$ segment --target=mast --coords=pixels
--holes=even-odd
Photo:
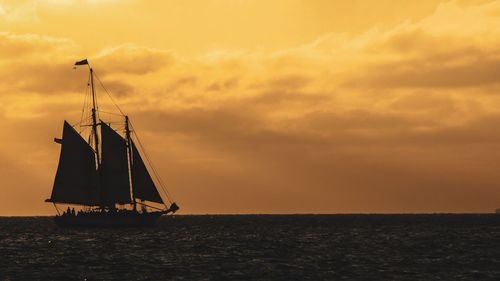
[[[97,131],[97,126],[98,126],[97,122],[96,111],[96,99],[94,85],[94,79],[93,70],[94,69],[90,68],[91,81],[92,99],[93,103],[92,114],[92,126],[94,137],[95,143],[95,147],[97,162],[97,170],[101,169],[100,168],[100,162],[99,143],[99,139]]]
[[[132,171],[132,156],[131,141],[129,125],[129,120],[128,116],[125,116],[125,129],[127,145],[128,154],[130,171]],[[130,172],[130,176],[131,180],[130,181],[132,189],[132,193],[131,191],[133,202],[133,210],[135,211],[137,210],[137,206],[136,199],[134,191],[133,180],[132,181],[133,174],[134,173]]]
[[[95,144],[95,149],[97,164],[97,184],[99,188],[100,192],[99,194],[100,196],[100,207],[103,209],[105,206],[103,200],[104,193],[102,187],[100,186],[101,182],[100,177],[100,168],[101,164],[99,146],[99,138],[97,130],[97,126],[98,126],[96,113],[97,109],[97,99],[95,94],[94,79],[93,69],[89,64],[91,80],[92,100],[93,104],[92,111],[92,127],[94,136]]]

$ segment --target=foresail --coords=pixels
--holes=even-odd
[[[97,177],[96,170],[95,155],[92,149],[89,145],[74,129],[70,124],[64,121],[63,137],[61,143],[61,152],[51,197],[49,201],[57,203],[63,203],[89,205],[97,205],[99,202],[99,195],[97,185]]]
[[[134,195],[137,198],[150,201],[159,203],[163,203],[163,201],[140,155],[135,145],[132,140],[132,154],[133,158],[132,169],[132,183]]]
[[[102,145],[101,147],[102,155],[100,172],[102,199],[103,204],[111,204],[118,203],[120,204],[131,203],[127,150],[126,141],[119,134],[106,124],[101,123],[101,139]]]

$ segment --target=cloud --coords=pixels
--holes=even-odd
[[[498,116],[492,116],[456,127],[438,126],[430,130],[419,130],[420,125],[434,125],[431,120],[414,120],[404,115],[391,115],[367,112],[357,112],[342,114],[319,112],[280,124],[272,123],[254,108],[241,112],[240,107],[228,108],[210,111],[195,109],[151,114],[137,111],[134,115],[143,134],[155,134],[158,139],[157,144],[166,143],[177,148],[188,146],[190,151],[169,154],[155,150],[158,158],[169,157],[174,159],[171,168],[176,165],[188,165],[191,173],[210,173],[231,182],[239,191],[248,188],[267,196],[266,190],[259,189],[266,186],[281,193],[298,194],[306,201],[317,202],[314,208],[323,209],[332,204],[340,208],[351,209],[342,202],[362,202],[354,208],[367,211],[374,208],[387,211],[409,208],[413,210],[422,210],[422,206],[449,208],[454,204],[462,204],[468,208],[481,208],[480,204],[465,201],[449,193],[460,188],[460,193],[491,195],[496,177],[490,166],[494,161],[490,156],[490,149],[498,149],[498,140],[500,136],[489,128],[498,122]],[[230,187],[225,188],[220,181],[214,180],[199,184],[212,191],[212,196],[233,196]],[[184,183],[186,189],[195,188],[194,181],[186,179]],[[237,201],[240,206],[254,205],[244,201]],[[384,210],[377,206],[381,202],[388,205]],[[237,179],[241,170],[247,171],[241,179]],[[249,174],[253,175],[252,183],[247,183]],[[330,199],[324,202],[318,195]],[[210,166],[203,165],[210,159]],[[368,181],[371,189],[365,189]],[[434,203],[425,204],[426,199]],[[482,186],[478,191],[477,184]]]
[[[3,60],[17,60],[30,58],[43,59],[51,58],[55,57],[57,53],[64,55],[68,51],[74,49],[75,45],[71,40],[33,34],[17,34],[6,32],[0,32],[0,55]]]
[[[141,75],[157,71],[164,67],[170,66],[175,60],[174,55],[172,52],[132,45],[129,44],[103,50],[95,58],[96,64],[103,68],[102,72],[111,73],[123,73]]]
[[[500,49],[491,48],[491,46],[470,46],[464,38],[464,44],[448,48],[444,50],[435,51],[433,46],[437,43],[434,39],[429,39],[425,36],[414,37],[409,34],[405,34],[406,39],[396,38],[389,38],[388,45],[395,51],[410,52],[408,56],[394,61],[380,62],[367,66],[361,74],[350,81],[346,85],[366,87],[397,88],[397,87],[410,88],[483,87],[499,83],[497,78],[500,73]],[[417,55],[412,55],[411,52],[417,52]],[[420,46],[429,46],[429,48],[423,48]]]
[[[395,27],[377,27],[358,34],[326,34],[307,44],[275,52],[259,50],[218,50],[202,56],[186,57],[171,51],[130,44],[111,47],[87,56],[99,77],[125,112],[131,116],[134,126],[176,196],[189,212],[324,212],[483,211],[494,208],[500,198],[496,186],[500,179],[495,169],[500,136],[494,129],[500,118],[498,89],[500,28],[497,16],[500,5],[497,1],[488,4],[464,6],[452,1],[442,4],[431,16],[415,22],[405,22]],[[80,49],[70,40],[23,34],[4,33],[0,51],[3,61],[0,102],[1,122],[12,139],[2,139],[1,147],[9,147],[33,162],[17,160],[13,152],[5,152],[1,156],[14,162],[16,167],[24,165],[40,172],[40,179],[49,191],[52,179],[40,171],[54,171],[57,151],[50,142],[53,136],[59,136],[62,119],[78,122],[88,76],[87,69],[71,70],[73,62],[80,58]],[[111,108],[110,102],[100,95],[101,106]]]
[[[22,0],[18,1],[3,1],[0,5],[0,16],[1,16],[0,20],[8,22],[22,23],[24,22],[35,21],[38,19],[37,12],[37,1],[33,1],[29,0],[27,1]]]

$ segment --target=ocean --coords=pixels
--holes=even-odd
[[[65,229],[56,227],[50,217],[0,217],[0,280],[427,280],[500,280],[500,215],[437,215],[207,215],[162,217],[156,227],[148,228],[98,229]]]

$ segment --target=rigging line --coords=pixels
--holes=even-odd
[[[119,124],[117,125],[122,125],[124,123],[120,121],[105,121],[107,122],[102,121],[100,122],[108,125],[112,124],[115,125]],[[114,128],[117,129],[115,128],[119,126],[117,126]]]
[[[81,118],[79,122],[74,124],[73,127],[79,126],[78,127],[80,135],[84,129],[85,129],[83,124],[86,122],[87,122],[88,118],[89,117],[85,117],[85,113],[84,115],[82,111],[82,115]],[[85,110],[86,109],[82,110],[85,111]]]
[[[84,128],[89,126],[87,125],[82,125],[90,119],[92,118],[88,116],[87,117],[81,120],[80,122],[76,123],[73,125],[71,126],[74,127],[79,126],[80,128]]]
[[[89,105],[90,101],[89,98],[91,95],[89,89],[89,84],[87,84],[86,99],[85,97],[84,103],[84,107],[82,113],[81,119],[79,123],[75,124],[75,126],[79,124],[80,124],[80,129],[79,133],[85,132],[86,129],[84,124],[88,122],[91,118],[91,116],[87,113],[91,111],[89,109]]]
[[[81,123],[84,117],[85,107],[87,100],[88,90],[90,78],[90,75],[89,75],[87,83],[85,90],[84,101],[82,109],[82,112],[80,122]]]
[[[97,96],[97,90],[95,86],[95,81],[94,83],[93,77],[96,77],[95,72],[88,64],[90,71],[92,86],[92,99],[93,105],[92,103],[92,108],[95,108],[95,112],[96,120],[100,120],[99,111],[99,106]],[[97,146],[97,143],[96,144]]]
[[[173,198],[166,188],[164,183],[162,179],[159,175],[149,156],[141,142],[137,133],[134,128],[133,124],[130,123],[130,124],[132,128],[135,133],[135,136],[141,149],[142,150],[147,161],[152,170],[154,175],[159,183],[162,190],[166,196],[169,202],[172,203],[173,199]]]
[[[91,116],[91,111],[93,99],[92,91],[91,86],[91,79],[90,75],[91,75],[89,72],[89,80],[87,84],[87,93],[86,108],[86,112],[87,116]]]
[[[165,209],[162,209],[149,205],[146,204],[141,202],[137,202],[137,204],[138,204],[149,207],[150,208],[162,211]]]
[[[169,202],[172,203],[173,199],[173,198],[166,188],[166,186],[155,167],[152,161],[138,137],[136,133],[136,137],[138,141],[139,145],[145,156],[148,163],[152,170],[154,175],[158,182],[162,190],[166,196]]]
[[[134,127],[132,123],[130,123],[132,129],[140,147],[143,152],[145,157],[149,164],[153,172],[159,183],[162,190],[166,196],[170,204],[171,202],[171,205],[174,200],[173,201],[173,196],[168,192],[163,181],[153,164],[148,154],[144,148]]]
[[[95,106],[96,112],[95,111],[96,117],[97,118],[95,119],[100,120],[100,116],[99,105],[97,99],[97,91],[94,87],[95,102]]]
[[[56,203],[54,201],[53,204],[59,216],[60,214],[60,212],[58,208],[57,207]]]
[[[99,82],[102,88],[103,88],[110,98],[112,102],[118,110],[122,115],[122,116],[126,116],[125,115],[114,99],[111,95],[110,93],[104,85],[94,70],[94,74],[97,79]]]
[[[164,184],[161,178],[154,167],[151,160],[150,159],[141,143],[139,138],[135,132],[135,135],[141,148],[141,149],[144,153],[146,157],[146,158],[150,165],[149,165],[152,169],[154,174],[158,181],[162,190],[166,196],[169,202],[172,203],[172,197],[166,189]],[[105,86],[104,86],[102,82],[94,70],[94,75],[97,79],[99,82],[101,86],[105,91],[115,106],[122,115],[122,116],[126,116],[125,115],[112,96]],[[132,123],[131,126],[133,128]]]
[[[100,111],[100,113],[110,114],[112,115],[121,116],[125,116],[123,114],[119,114],[111,112],[104,111]]]
[[[73,124],[72,127],[77,127],[75,126],[80,125],[80,127],[83,127],[88,125],[83,125],[83,123],[91,118],[92,117],[88,116],[86,117],[85,117],[80,121],[76,123]]]

